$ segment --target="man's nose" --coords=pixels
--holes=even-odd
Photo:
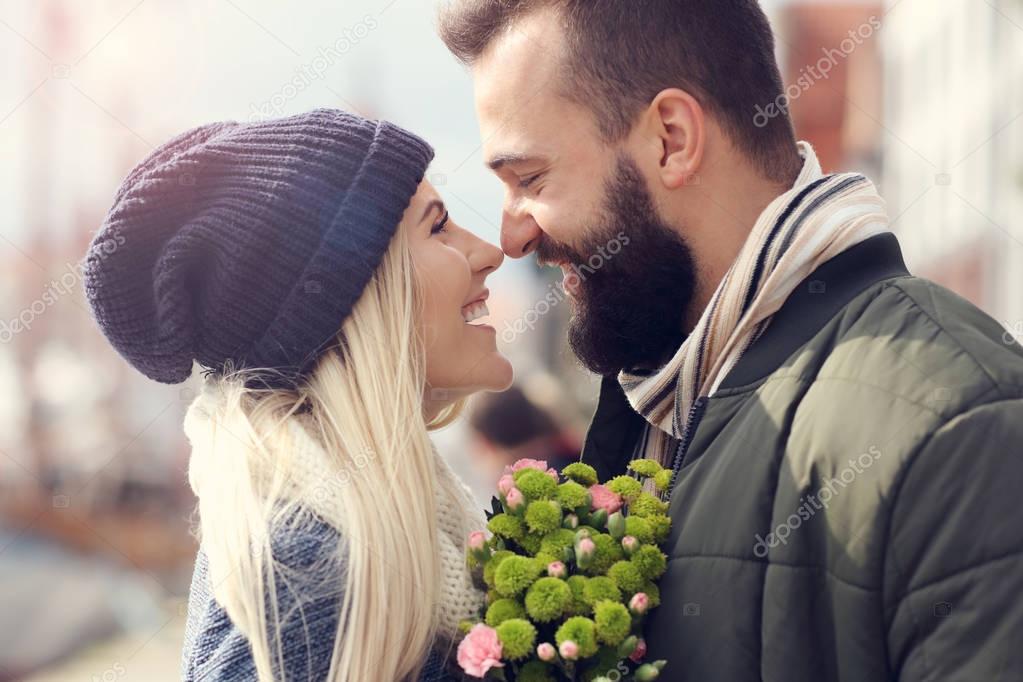
[[[512,258],[521,258],[536,250],[541,238],[541,231],[537,223],[529,214],[512,210],[506,208],[502,216],[501,237],[501,247],[505,254]]]

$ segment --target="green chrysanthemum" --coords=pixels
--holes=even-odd
[[[525,525],[521,518],[507,513],[499,513],[492,517],[488,523],[488,529],[496,535],[504,538],[519,541],[525,534]]]
[[[547,565],[553,562],[563,560],[559,557],[551,554],[542,549],[542,542],[541,545],[541,549],[536,553],[534,557],[540,564],[546,568]]]
[[[664,492],[670,485],[673,473],[672,470],[664,469],[656,474],[654,477],[655,486],[658,492]]]
[[[557,488],[557,484],[553,478],[547,474],[535,469],[522,469],[514,474],[515,484],[528,500],[534,500],[549,499],[555,495]]]
[[[575,462],[563,468],[561,473],[569,479],[586,487],[596,484],[598,480],[596,471],[592,466],[579,462]]]
[[[666,571],[666,557],[656,546],[650,545],[643,546],[633,554],[631,561],[635,566],[642,577],[648,580],[655,580],[661,576]]]
[[[642,491],[642,485],[639,480],[627,475],[621,475],[613,478],[607,483],[606,487],[623,498],[627,503],[639,496]]]
[[[664,471],[663,467],[657,462],[651,459],[638,459],[631,461],[628,465],[629,469],[644,477],[655,477],[659,472]]]
[[[574,531],[560,527],[542,538],[541,543],[541,552],[557,557],[558,560],[564,560],[564,550],[567,548],[572,548],[574,544],[575,535]]]
[[[648,493],[642,493],[640,496],[630,503],[628,512],[631,515],[642,517],[649,517],[663,515],[667,514],[668,505],[654,496]]]
[[[621,592],[618,586],[612,579],[605,576],[597,576],[587,580],[583,588],[583,598],[586,603],[592,607],[599,602],[607,600],[612,601],[621,601]]]
[[[542,569],[538,561],[532,558],[513,555],[504,559],[497,568],[495,575],[495,587],[500,594],[506,597],[514,597],[521,593],[533,583],[539,575]]]
[[[491,587],[495,587],[495,573],[498,567],[503,560],[514,555],[511,551],[505,550],[499,550],[493,554],[484,566],[483,574],[484,582]]]
[[[586,658],[594,655],[598,649],[594,621],[588,618],[580,616],[576,616],[568,619],[559,627],[555,634],[555,640],[559,647],[566,641],[572,641],[578,645],[580,657]]]
[[[526,524],[532,532],[545,535],[561,527],[562,514],[560,505],[556,502],[551,500],[537,500],[529,504],[526,510],[525,517]]]
[[[646,518],[631,515],[626,518],[626,535],[635,536],[640,543],[648,544],[654,542],[654,534],[651,525]]]
[[[575,510],[581,507],[588,507],[590,502],[590,498],[588,490],[582,485],[575,481],[570,480],[559,485],[557,489],[556,498],[565,509],[570,510]]]
[[[605,533],[598,533],[592,536],[596,549],[592,563],[584,572],[590,575],[604,575],[613,564],[623,558],[623,550],[619,542],[614,540],[611,536]]]
[[[601,601],[594,606],[594,620],[596,628],[596,635],[599,641],[610,646],[616,646],[628,636],[632,625],[631,615],[626,607],[619,602]]]
[[[653,531],[654,541],[659,544],[666,541],[670,532],[671,526],[671,521],[669,517],[665,515],[656,515],[645,518],[650,525]]]
[[[585,598],[585,587],[589,579],[584,576],[578,575],[573,575],[568,578],[566,582],[570,588],[572,595],[572,601],[565,613],[572,615],[588,615],[592,610]]]
[[[608,571],[608,577],[618,586],[622,593],[629,595],[636,593],[641,589],[647,577],[642,574],[637,565],[630,561],[620,561],[612,565]]]
[[[527,551],[531,555],[535,555],[540,552],[541,544],[541,536],[533,533],[526,533],[526,535],[518,541],[521,547]]]
[[[572,590],[565,581],[552,577],[543,577],[534,582],[527,591],[525,601],[526,610],[531,619],[540,623],[550,622],[560,617],[571,604],[573,597]]]
[[[602,646],[594,657],[586,662],[580,679],[584,682],[594,682],[598,680],[605,682],[624,679],[618,667],[621,658],[614,647]]]
[[[488,626],[497,628],[496,627],[505,621],[514,618],[526,618],[526,612],[522,604],[515,600],[506,598],[499,598],[490,605],[486,612],[485,621]]]
[[[537,632],[536,628],[528,621],[524,619],[510,619],[503,622],[496,628],[498,637],[502,645],[502,657],[511,660],[520,660],[532,654]]]
[[[540,661],[530,661],[522,666],[517,677],[518,682],[556,682],[556,678],[552,675],[550,666]]]

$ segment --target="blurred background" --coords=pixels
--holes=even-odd
[[[420,0],[0,0],[0,461],[0,680],[177,680],[187,586],[196,547],[190,531],[194,501],[186,482],[188,451],[180,424],[196,385],[162,386],[139,377],[110,350],[90,320],[77,265],[127,171],[157,145],[188,127],[218,119],[255,120],[327,105],[394,120],[428,138],[439,151],[429,176],[461,223],[497,243],[501,187],[482,166],[469,78],[433,34],[434,3]],[[858,170],[878,181],[912,270],[952,288],[1000,320],[1008,337],[1023,334],[1023,0],[763,1],[774,24],[797,133],[815,145],[826,171]],[[597,381],[577,368],[563,341],[568,305],[538,305],[561,277],[510,259],[493,279],[491,312],[503,348],[518,369],[516,390],[479,400],[467,418],[437,435],[437,444],[485,503],[505,461],[527,455],[566,461],[577,454],[596,397]]]

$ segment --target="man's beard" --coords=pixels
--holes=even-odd
[[[568,334],[570,346],[582,364],[592,372],[602,375],[616,374],[623,369],[655,369],[665,365],[686,338],[685,319],[693,299],[696,280],[694,259],[688,245],[659,215],[638,168],[630,158],[621,155],[611,178],[605,184],[604,218],[595,228],[587,230],[581,251],[553,241],[545,235],[537,251],[540,261],[572,263],[581,281]]]

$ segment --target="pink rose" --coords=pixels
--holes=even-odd
[[[601,509],[605,509],[608,514],[612,514],[620,510],[623,503],[621,497],[604,486],[600,484],[596,484],[589,487],[589,491],[591,496],[591,506],[593,510]]]
[[[560,645],[559,650],[560,653],[563,658],[570,661],[575,660],[579,654],[579,647],[573,640],[566,640]]]
[[[502,655],[502,646],[499,640],[496,630],[482,623],[478,623],[474,626],[460,643],[457,650],[457,661],[461,668],[469,675],[480,678],[484,677],[490,669],[504,667],[500,660]]]
[[[537,657],[542,661],[551,662],[555,659],[556,651],[552,644],[545,642],[538,645],[537,650]]]
[[[558,482],[558,475],[555,469],[549,467],[546,460],[538,460],[527,458],[518,459],[514,464],[505,467],[505,474],[513,474],[518,471],[527,468],[531,468],[546,473]]]

